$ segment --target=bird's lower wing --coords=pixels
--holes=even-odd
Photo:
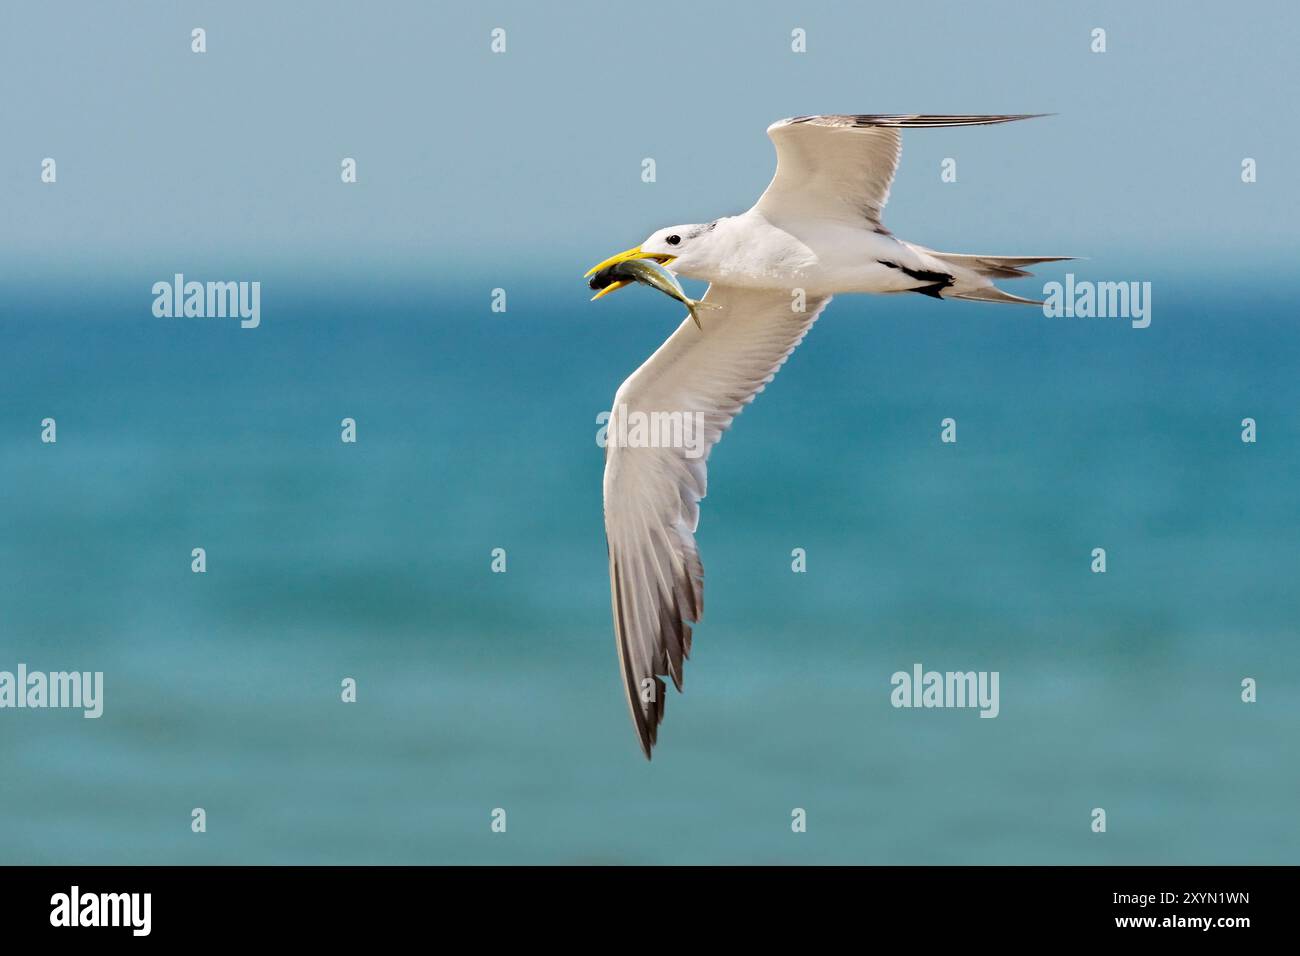
[[[901,152],[901,129],[998,124],[1032,117],[1032,114],[998,115],[907,115],[825,115],[796,117],[779,121],[767,129],[777,151],[777,167],[774,177],[754,208],[773,220],[819,219],[879,225]]]
[[[803,298],[802,293],[730,287],[711,285],[703,300],[718,307],[702,314],[702,331],[688,318],[618,390],[608,423],[604,497],[613,614],[620,664],[632,717],[648,759],[663,715],[666,676],[681,690],[683,661],[690,653],[692,624],[702,617],[702,569],[695,543],[699,500],[705,496],[707,455],[740,410],[762,390],[806,334],[831,297]]]

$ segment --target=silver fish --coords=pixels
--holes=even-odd
[[[720,308],[715,304],[689,298],[674,275],[657,263],[648,259],[625,259],[597,271],[589,280],[589,288],[598,291],[591,301],[632,283],[641,283],[656,289],[685,305],[698,328],[703,329],[697,310]]]

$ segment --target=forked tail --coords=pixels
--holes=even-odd
[[[1006,292],[994,286],[991,280],[1030,277],[1031,273],[1023,267],[1040,263],[1070,260],[1075,257],[1052,256],[1047,257],[970,255],[945,253],[930,251],[930,255],[952,267],[953,282],[940,293],[941,297],[991,302],[1042,305],[1043,301],[1024,298]]]

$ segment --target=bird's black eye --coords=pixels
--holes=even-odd
[[[681,237],[675,234],[667,236],[665,241],[670,245],[674,246],[678,245],[681,241]]]

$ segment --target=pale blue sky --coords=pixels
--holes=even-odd
[[[866,3],[423,3],[97,2],[6,4],[0,26],[2,247],[6,262],[111,267],[129,261],[163,272],[197,262],[316,264],[329,270],[377,260],[418,275],[436,261],[493,269],[502,257],[527,253],[540,268],[573,268],[637,241],[657,226],[742,211],[765,186],[774,162],[764,127],[781,116],[814,112],[1056,112],[1056,117],[1009,127],[910,134],[886,221],[899,235],[952,251],[1081,255],[1169,263],[1190,254],[1198,270],[1252,257],[1267,245],[1295,246],[1289,211],[1300,197],[1292,167],[1300,146],[1291,99],[1300,83],[1292,44],[1300,14],[1280,1],[1236,10],[1210,4]],[[339,183],[339,161],[346,155],[359,160],[360,184]],[[1259,160],[1259,183],[1243,186],[1238,173],[1244,155]],[[41,185],[38,166],[45,155],[58,160],[58,185]],[[489,53],[489,30],[508,30],[508,53]],[[189,52],[193,26],[207,28],[209,53]],[[1090,53],[1090,29],[1107,28],[1109,52]],[[940,183],[940,160],[958,159],[958,183]],[[793,27],[808,30],[808,53],[789,52]],[[640,182],[640,161],[656,158],[658,183]]]

